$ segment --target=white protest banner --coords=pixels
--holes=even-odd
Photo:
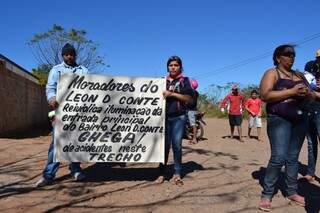
[[[57,93],[57,99],[59,106],[56,112],[56,122],[54,128],[54,160],[60,162],[64,161],[73,162],[164,162],[165,105],[165,101],[162,94],[165,89],[166,82],[164,78],[128,77],[119,77],[95,75],[81,75],[67,74],[60,77]]]

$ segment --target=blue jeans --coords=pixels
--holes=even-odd
[[[275,186],[277,182],[280,172],[282,166],[286,167],[285,181],[286,185],[286,192],[288,197],[297,193],[298,183],[297,184],[298,170],[299,165],[298,160],[299,154],[306,134],[307,128],[307,117],[298,123],[292,123],[278,116],[274,115],[269,115],[267,119],[267,132],[271,147],[271,156],[267,167],[263,185],[262,198],[266,198],[271,199],[275,192]]]
[[[308,160],[307,175],[315,176],[315,171],[317,159],[318,147],[318,136],[320,136],[320,111],[315,111],[308,116],[309,122],[309,126],[307,134],[308,148]]]
[[[53,180],[58,169],[60,164],[59,162],[55,162],[53,161],[54,155],[54,131],[53,131],[51,144],[50,144],[48,152],[48,158],[47,163],[44,170],[43,171],[43,177],[48,180]],[[69,166],[69,170],[71,171],[71,175],[75,174],[76,172],[80,172],[81,170],[80,163],[78,162],[72,162]]]
[[[160,163],[160,166],[159,166],[161,174],[163,175],[165,171],[165,166],[167,165],[169,152],[171,145],[172,145],[174,161],[174,165],[175,175],[181,175],[182,167],[182,139],[184,132],[187,119],[187,115],[182,115],[180,116],[173,117],[169,117],[166,119],[165,140],[165,160],[164,164]]]

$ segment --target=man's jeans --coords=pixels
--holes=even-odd
[[[298,170],[299,165],[298,160],[299,154],[306,134],[307,128],[307,118],[296,124],[290,122],[278,116],[273,115],[269,115],[267,121],[267,132],[271,147],[271,157],[267,167],[263,185],[262,198],[266,198],[271,199],[275,192],[275,186],[277,182],[280,172],[282,166],[286,166],[286,173],[285,177],[286,189],[287,196],[293,195],[297,193],[298,183],[297,184]]]
[[[165,165],[167,165],[169,152],[171,145],[172,145],[174,161],[174,166],[175,174],[177,175],[181,175],[182,167],[182,139],[185,129],[185,128],[187,117],[186,115],[180,115],[182,116],[173,117],[169,117],[166,119],[165,136],[165,162],[164,164],[160,163],[160,171],[162,175],[164,174],[165,170]]]
[[[315,111],[308,116],[309,126],[307,134],[308,148],[308,160],[307,175],[315,176],[315,170],[317,159],[318,147],[318,137],[320,134],[320,112]]]
[[[54,152],[54,131],[53,131],[51,144],[50,145],[48,152],[48,158],[47,163],[44,170],[43,171],[43,177],[48,180],[53,180],[58,169],[60,164],[59,162],[53,162]],[[80,172],[81,170],[80,163],[79,163],[74,162],[69,165],[69,170],[71,171],[71,175],[75,174],[76,172]]]

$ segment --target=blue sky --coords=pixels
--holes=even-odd
[[[228,82],[238,82],[243,85],[250,84],[258,84],[264,71],[272,66],[272,53],[275,47],[281,44],[300,41],[300,45],[296,48],[297,54],[294,68],[302,70],[308,60],[314,59],[316,49],[320,48],[319,10],[320,6],[320,0],[241,0],[226,0],[222,1],[196,0],[110,0],[103,1],[93,0],[88,1],[76,0],[64,1],[60,0],[50,1],[31,0],[27,1],[7,0],[1,2],[0,25],[1,29],[0,38],[0,52],[26,69],[30,70],[38,65],[26,43],[35,33],[45,32],[55,24],[68,28],[85,29],[88,33],[88,37],[100,45],[98,50],[100,54],[105,56],[105,62],[111,66],[103,69],[106,74],[120,76],[166,76],[166,62],[169,56],[177,55],[182,58],[186,75],[198,80],[200,91],[205,91],[210,84],[224,84]],[[250,58],[248,64],[230,70],[230,66]],[[261,60],[251,60],[252,58],[266,54]],[[308,42],[302,43],[310,38]]]

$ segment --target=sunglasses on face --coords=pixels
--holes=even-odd
[[[295,53],[293,52],[285,52],[280,55],[284,56],[292,58],[295,58]]]

